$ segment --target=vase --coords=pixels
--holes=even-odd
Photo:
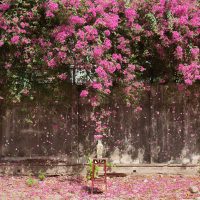
[[[102,158],[103,156],[103,147],[102,140],[98,140],[97,147],[97,158]]]

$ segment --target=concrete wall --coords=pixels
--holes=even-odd
[[[188,92],[178,92],[177,88],[173,85],[164,86],[160,85],[158,86],[151,86],[151,90],[144,93],[141,102],[143,110],[139,113],[135,113],[133,109],[128,108],[119,103],[111,101],[107,106],[114,111],[109,120],[108,138],[104,139],[105,152],[105,156],[110,158],[112,162],[124,164],[157,163],[188,164],[186,163],[197,164],[200,158],[200,99],[198,86],[194,87]],[[62,103],[54,102],[43,102],[41,97],[41,103],[25,103],[17,105],[13,107],[1,109],[0,122],[0,160],[11,160],[15,158],[58,158],[64,160],[70,164],[84,163],[88,156],[95,155],[95,143],[93,139],[94,129],[94,125],[89,118],[91,110],[89,106],[82,104],[79,100],[77,89],[70,91],[70,97],[67,101]]]

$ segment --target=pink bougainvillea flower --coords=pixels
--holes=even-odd
[[[90,101],[92,106],[95,107],[99,106],[100,104],[98,100],[98,98],[99,97],[95,96],[91,98]]]
[[[2,41],[0,41],[0,47],[4,45],[4,42]]]
[[[97,29],[92,26],[86,25],[88,26],[85,26],[86,35],[86,39],[89,41],[92,41],[96,39],[98,35],[98,33]]]
[[[77,33],[77,36],[82,40],[84,40],[85,34],[85,32],[81,30],[80,29]]]
[[[59,4],[51,0],[49,1],[48,1],[47,5],[50,11],[55,12],[53,11],[57,11],[59,6],[57,5]]]
[[[105,89],[104,92],[106,94],[110,94],[111,92],[111,90],[109,89]]]
[[[104,21],[106,27],[111,30],[115,30],[118,26],[119,20],[119,16],[116,14],[109,14],[105,13],[104,16],[103,22]]]
[[[26,26],[27,25],[23,22],[21,22],[20,25],[22,28],[25,28]]]
[[[94,58],[98,58],[102,56],[103,52],[103,49],[100,47],[94,47],[93,54]]]
[[[178,59],[182,59],[183,55],[183,49],[179,46],[177,46],[175,54],[177,58]]]
[[[22,43],[25,44],[29,44],[30,42],[30,40],[26,38],[22,38]]]
[[[200,80],[200,73],[199,68],[200,70],[200,65],[196,62],[192,62],[191,64],[187,65],[179,64],[178,69],[182,74],[183,74],[185,83],[189,85],[192,85],[193,82],[197,80]]]
[[[18,23],[19,22],[19,18],[17,17],[15,17],[11,20],[15,23]]]
[[[194,59],[197,59],[199,55],[200,51],[199,53],[199,48],[192,48],[191,50],[191,54]]]
[[[117,61],[122,61],[122,56],[123,55],[119,54],[114,53],[113,55],[112,53],[112,58]]]
[[[14,35],[11,39],[11,43],[14,44],[18,44],[20,39],[20,38],[17,34],[15,37]]]
[[[63,44],[64,43],[67,36],[66,32],[64,31],[57,33],[55,37],[56,41],[57,41]]]
[[[104,33],[107,37],[110,36],[110,31],[109,30],[105,30]]]
[[[189,79],[186,79],[185,82],[187,85],[192,85],[193,81]]]
[[[108,70],[109,73],[112,74],[116,71],[116,66],[114,65],[109,65],[107,70]]]
[[[60,52],[62,51],[58,52],[58,57],[61,59],[65,59],[66,57],[66,53],[64,52]]]
[[[48,61],[47,62],[48,67],[53,68],[56,66],[56,62],[54,58]]]
[[[2,3],[4,4],[0,4],[0,10],[5,11],[9,9],[10,8],[10,4],[6,3]]]
[[[80,94],[80,97],[87,97],[88,95],[88,91],[86,90],[82,90]]]
[[[175,31],[173,31],[172,35],[172,39],[176,42],[180,41],[181,40],[181,36],[180,36],[179,32]]]
[[[133,72],[135,71],[136,67],[135,65],[131,64],[129,64],[128,67],[129,70]]]
[[[46,17],[50,17],[48,18],[54,17],[54,14],[49,10],[47,10],[46,13]]]
[[[104,69],[100,66],[99,67],[95,69],[95,71],[98,75],[100,78],[104,78],[107,77],[107,74]]]
[[[138,106],[137,106],[134,111],[137,112],[138,112],[142,111],[142,107]]]
[[[106,39],[103,44],[103,48],[106,50],[108,50],[112,47],[111,40],[107,39]]]
[[[139,33],[141,30],[142,32],[142,26],[138,24],[135,24],[133,25],[136,32]],[[139,41],[141,40],[137,37],[136,38],[134,38]],[[137,38],[138,38],[139,39],[137,39]]]
[[[94,135],[94,139],[97,140],[99,140],[103,138],[103,135]]]
[[[133,22],[134,20],[137,15],[136,11],[135,10],[131,8],[127,8],[125,11],[125,15],[129,22]]]
[[[59,73],[58,78],[61,80],[66,80],[67,79],[67,75],[64,73],[60,74]]]
[[[77,24],[81,25],[85,23],[85,19],[81,17],[77,16],[72,16],[71,15],[70,20],[71,23],[76,25]]]
[[[10,64],[12,63],[6,63],[4,67],[6,69],[10,69],[12,65]]]
[[[75,49],[79,50],[84,49],[84,48],[87,44],[87,42],[83,41],[79,41],[81,40],[77,41],[76,46],[75,44]]]
[[[98,90],[102,90],[102,84],[101,83],[93,82],[92,85],[93,88]]]
[[[143,66],[142,67],[141,65],[140,70],[142,72],[146,70]]]

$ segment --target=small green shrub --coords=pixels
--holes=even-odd
[[[86,176],[87,180],[91,180],[92,176],[92,171],[93,161],[90,157],[88,160],[87,175]],[[99,167],[97,166],[95,166],[94,173],[94,178],[98,177]]]
[[[87,174],[86,176],[87,180],[91,180],[92,176],[92,171],[93,161],[90,157],[88,160]],[[97,178],[98,176],[98,172],[99,174],[100,167],[95,165],[94,174],[94,178]],[[107,162],[106,167],[107,167],[107,171],[111,171],[112,167],[116,166],[110,162]]]
[[[40,181],[44,181],[45,177],[46,178],[45,174],[46,173],[40,170],[38,176],[38,177]]]
[[[30,187],[34,186],[38,183],[36,179],[34,179],[31,177],[30,177],[26,180],[26,184]]]

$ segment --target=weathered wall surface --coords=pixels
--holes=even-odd
[[[146,92],[143,96],[141,103],[143,110],[139,113],[135,113],[133,109],[128,108],[118,103],[112,102],[108,105],[114,113],[109,120],[110,127],[108,131],[108,137],[104,140],[105,150],[105,156],[110,158],[112,162],[125,164],[140,163],[191,163],[196,164],[200,157],[200,99],[198,86],[191,89],[191,94],[188,92],[179,92],[175,86],[152,86],[150,91]],[[0,158],[26,157],[30,158],[43,157],[57,157],[67,161],[68,164],[82,163],[95,152],[95,143],[93,138],[94,130],[94,125],[89,118],[91,109],[87,106],[82,105],[79,100],[77,91],[73,90],[70,95],[70,100],[66,103],[59,104],[50,102],[46,104],[25,104],[1,110],[0,121]]]
[[[151,116],[152,114],[151,123],[151,158],[153,162],[157,162],[162,163],[162,162],[177,163],[192,163],[197,164],[199,157],[199,148],[200,142],[199,144],[200,131],[199,133],[200,125],[200,106],[199,108],[200,99],[198,86],[193,88],[189,91],[183,92],[178,92],[176,88],[172,86],[158,86],[151,89]]]

